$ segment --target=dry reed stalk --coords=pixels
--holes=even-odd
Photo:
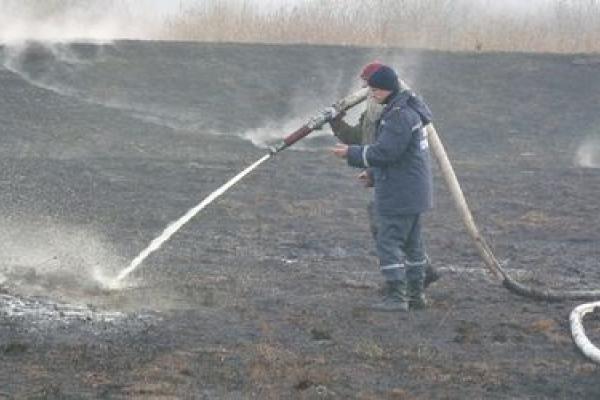
[[[213,0],[185,10],[169,20],[163,33],[163,39],[229,42],[296,43],[420,48],[456,51],[517,51],[571,53],[594,53],[600,50],[600,1],[556,0],[525,12],[489,11],[490,4],[463,0],[356,0],[351,2],[338,0],[307,0],[293,8],[283,6],[267,11],[257,10],[253,2],[246,0]]]

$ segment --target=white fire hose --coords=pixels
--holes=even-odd
[[[583,354],[595,363],[600,364],[600,349],[590,342],[586,335],[583,325],[583,317],[587,314],[594,311],[596,308],[600,308],[600,302],[594,302],[580,305],[573,310],[570,315],[570,324],[573,341]]]
[[[526,286],[514,280],[505,272],[496,259],[491,249],[479,232],[475,224],[474,219],[469,209],[465,198],[442,143],[432,123],[427,128],[429,143],[440,167],[442,175],[450,191],[456,207],[461,215],[464,224],[488,270],[494,277],[503,279],[503,285],[508,289],[513,292],[527,297],[549,301],[573,299],[600,299],[600,291],[568,291],[542,290]],[[588,313],[593,312],[595,308],[600,307],[600,301],[581,305],[574,309],[570,316],[570,321],[572,336],[576,345],[584,355],[596,363],[600,364],[600,350],[590,342],[585,333],[582,321],[584,316]]]

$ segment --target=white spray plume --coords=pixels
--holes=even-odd
[[[262,148],[266,148],[269,146],[277,143],[287,136],[307,123],[308,119],[294,118],[281,123],[273,121],[268,122],[267,124],[259,128],[247,130],[240,135],[243,139],[249,140],[257,147]],[[316,132],[311,134],[312,137],[319,134]],[[294,146],[297,150],[300,146]]]
[[[329,98],[332,102],[340,98],[359,89],[363,83],[358,77],[363,66],[374,61],[381,62],[394,68],[403,82],[418,92],[416,87],[421,62],[420,55],[416,53],[410,53],[399,56],[381,56],[380,52],[373,51],[363,59],[363,63],[356,66],[356,73],[354,79],[344,80],[341,73],[333,77],[322,71],[319,82],[325,82],[318,94],[299,90],[290,97],[292,111],[287,114],[293,117],[279,121],[270,121],[258,128],[248,130],[242,133],[241,137],[252,142],[257,147],[265,148],[278,142],[308,122],[310,118],[318,113],[319,100],[323,104],[323,99]],[[358,118],[364,110],[363,104],[349,110],[344,119],[352,125],[358,123]],[[321,150],[310,145],[308,140],[303,140],[294,145],[291,149],[298,150]],[[313,138],[327,136],[332,137],[332,132],[327,124],[321,130],[311,133],[309,138]]]
[[[577,166],[584,168],[600,168],[600,138],[588,138],[580,145],[576,153],[575,162]]]
[[[0,241],[2,248],[0,255],[0,273],[9,271],[16,272],[20,269],[33,271],[36,275],[41,276],[52,274],[76,277],[81,281],[97,286],[105,286],[104,276],[119,268],[123,263],[109,243],[103,236],[92,229],[66,224],[43,217],[36,218],[32,216],[28,218],[16,217],[8,218],[0,217]]]
[[[56,1],[2,0],[2,12],[0,16],[0,43],[9,44],[27,41],[56,42],[87,41],[104,42],[115,39],[130,38],[151,38],[159,26],[157,15],[152,15],[148,9],[136,7],[135,15],[127,2],[102,1],[96,0],[84,1]]]

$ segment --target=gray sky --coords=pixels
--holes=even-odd
[[[526,11],[534,9],[538,9],[545,4],[547,5],[556,4],[556,0],[468,0],[474,4],[483,4],[487,7],[513,11]],[[153,4],[157,11],[162,12],[176,12],[179,8],[180,4],[187,5],[201,4],[203,0],[147,0]],[[257,7],[268,8],[273,7],[290,6],[303,3],[312,0],[239,0],[242,2],[251,4]],[[376,0],[372,0],[375,8],[377,5]],[[346,0],[351,4],[353,0]],[[572,0],[575,1],[583,1],[581,0]]]
[[[182,3],[185,6],[197,4],[201,4],[203,0],[147,0],[152,4],[153,4],[157,11],[163,13],[176,12]],[[246,3],[267,9],[271,7],[279,7],[286,5],[292,5],[304,2],[307,0],[239,0]]]

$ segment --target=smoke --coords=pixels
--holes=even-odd
[[[313,69],[304,86],[300,89],[295,90],[287,99],[289,111],[279,118],[266,121],[259,127],[243,131],[237,136],[249,141],[257,147],[264,148],[279,142],[285,137],[300,128],[307,123],[322,110],[330,106],[341,98],[360,88],[360,83],[357,78],[360,67],[359,65],[355,76],[351,75],[349,80],[340,69],[335,76],[330,69],[325,67],[321,68],[317,67]],[[322,147],[313,145],[315,141],[320,142],[334,137],[329,127],[325,125],[322,129],[312,132],[310,136],[294,145],[291,149],[304,151],[317,150],[322,151]],[[351,111],[350,117],[353,118],[360,106]]]
[[[364,65],[374,61],[379,61],[394,68],[404,83],[417,92],[421,61],[420,54],[412,52],[400,55],[395,55],[385,50],[368,52],[354,68],[345,74],[340,71],[337,75],[332,76],[330,68],[325,68],[313,70],[314,77],[321,85],[317,92],[304,89],[293,94],[290,98],[290,111],[283,120],[269,121],[260,127],[243,132],[240,136],[244,139],[251,141],[257,147],[267,147],[276,143],[308,122],[320,109],[328,106],[327,102],[318,104],[318,99],[329,99],[331,104],[343,97],[361,88],[363,83],[359,76]],[[321,151],[330,137],[332,145],[334,140],[331,130],[327,124],[321,130],[311,133],[309,137],[295,144],[291,149],[305,151]],[[357,124],[360,115],[365,109],[365,105],[361,104],[349,110],[343,119],[351,125]]]
[[[97,61],[101,61],[104,54],[104,44],[111,44],[114,39],[136,38],[143,39],[154,37],[160,28],[159,17],[150,10],[132,12],[129,6],[130,2],[107,0],[47,0],[43,2],[35,0],[0,0],[3,9],[0,15],[0,47],[3,67],[19,75],[30,84],[65,95],[92,101],[85,94],[65,84],[64,79]],[[71,43],[89,43],[97,45],[93,47],[96,53],[90,56],[89,52],[84,55],[77,54],[72,47]]]
[[[105,44],[110,44],[117,39],[151,39],[157,37],[162,27],[161,10],[145,1],[151,7],[140,7],[140,1],[122,0],[46,0],[42,2],[37,0],[0,0],[2,11],[0,15],[0,47],[3,67],[19,75],[32,85],[86,101],[114,108],[128,108],[117,100],[103,98],[83,92],[68,84],[68,80],[74,73],[102,60],[104,56]],[[98,45],[87,48],[94,49],[95,54],[79,54],[72,48],[72,43],[88,43]],[[144,119],[147,113],[143,110],[133,109]]]
[[[107,0],[90,0],[86,1],[60,0],[47,0],[43,2],[31,0],[2,0],[2,12],[0,16],[0,43],[11,44],[30,40],[48,42],[90,41],[101,42],[124,38],[148,38],[154,35],[158,26],[157,21],[158,16],[146,11],[142,12],[138,6],[134,13],[127,3]]]
[[[8,43],[0,53],[0,63],[8,70],[19,76],[33,86],[47,90],[63,96],[71,97],[92,104],[108,108],[127,111],[132,116],[143,121],[177,130],[191,130],[195,128],[194,124],[199,120],[198,113],[171,107],[161,103],[159,98],[155,99],[153,103],[133,102],[128,97],[129,93],[124,89],[117,92],[97,83],[87,81],[87,85],[77,84],[77,80],[89,73],[86,69],[94,69],[98,63],[105,62],[110,59],[111,49],[117,48],[111,43],[101,43],[95,42],[84,45],[80,43],[24,41]]]
[[[59,76],[68,76],[68,74],[76,69],[85,67],[89,62],[82,58],[72,51],[69,44],[60,42],[13,42],[8,45],[6,45],[2,54],[2,64],[8,70],[20,76],[26,81],[34,86],[40,87],[63,95],[72,96],[77,96],[78,93],[73,89],[61,83],[52,77]]]
[[[600,168],[600,138],[589,138],[581,144],[577,150],[575,160],[575,164],[580,167],[585,168]]]
[[[385,56],[379,60],[395,69],[400,79],[413,90],[418,93],[419,91],[419,82],[422,62],[420,54],[417,52],[408,52],[401,55]]]

